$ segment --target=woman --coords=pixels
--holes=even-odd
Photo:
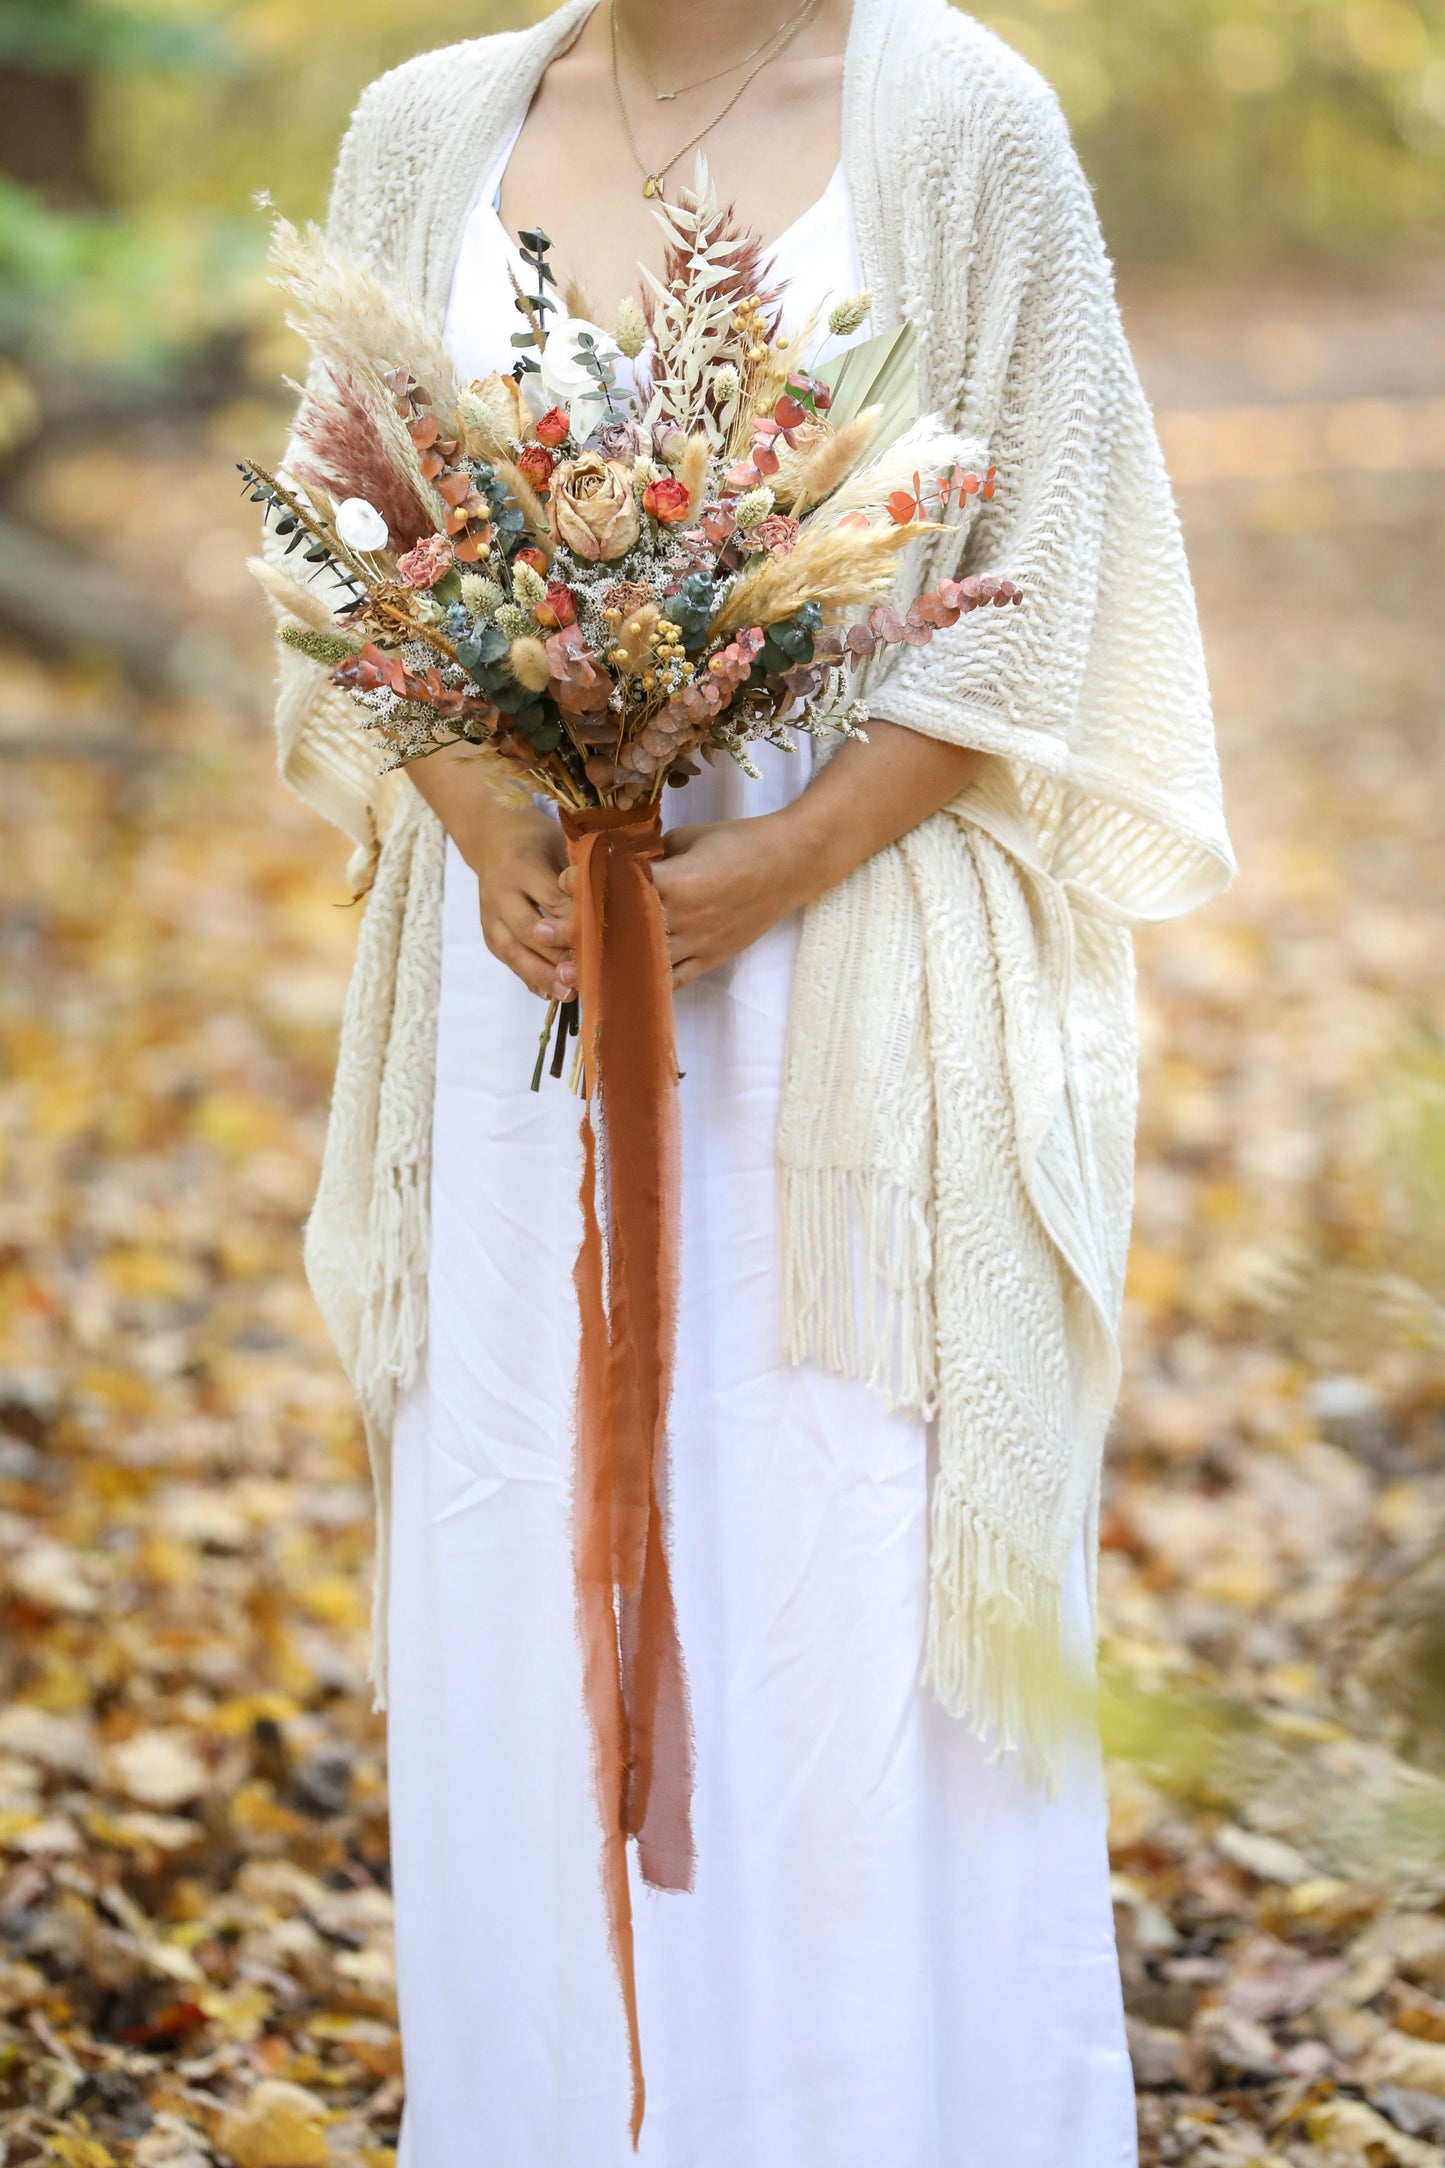
[[[541,224],[603,324],[662,250],[648,195],[689,181],[696,139],[722,196],[772,247],[788,320],[866,288],[872,333],[914,323],[923,404],[991,449],[998,492],[968,534],[966,565],[1021,581],[1028,600],[891,659],[869,690],[875,723],[822,767],[779,753],[756,783],[713,769],[669,796],[668,854],[656,868],[673,957],[683,1104],[684,1228],[669,1535],[696,1741],[696,1888],[636,1894],[637,1994],[648,2090],[640,2159],[670,2168],[1116,2168],[1135,2158],[1096,1753],[1057,1733],[1041,1685],[1061,1647],[1087,1659],[1099,1449],[1118,1374],[1114,1331],[1127,1235],[1134,1069],[1129,923],[1203,902],[1230,873],[1191,588],[1151,422],[1125,347],[1091,203],[1052,94],[1012,51],[938,0],[571,0],[536,28],[423,56],[370,88],[341,150],[330,225],[341,248],[396,273],[439,314],[464,375],[509,365],[515,233]],[[575,1346],[576,1110],[564,1092],[527,1093],[538,997],[572,992],[566,860],[551,816],[493,801],[470,762],[438,755],[382,789],[363,738],[318,671],[287,651],[278,720],[284,773],[358,844],[358,884],[370,886],[307,1265],[366,1411],[384,1527],[377,1624],[387,1629],[399,1981],[408,2088],[401,2168],[594,2168],[630,2157],[628,2048],[607,1950],[571,1594],[567,1482]],[[919,582],[960,567],[944,535]]]

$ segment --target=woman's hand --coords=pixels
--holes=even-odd
[[[477,876],[481,922],[487,948],[541,998],[567,1001],[576,995],[576,968],[570,952],[572,903],[559,882],[567,863],[566,844],[558,822],[533,807],[514,808],[497,805],[478,821],[460,847]]]
[[[783,815],[762,816],[672,829],[664,836],[665,856],[651,867],[663,905],[675,987],[684,986],[743,951],[807,899],[807,891]]]

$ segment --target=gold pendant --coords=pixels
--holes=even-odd
[[[670,102],[674,100],[678,94],[677,90],[670,92],[655,92],[655,98],[657,102]]]
[[[642,191],[645,198],[654,198],[660,193],[661,181],[659,176],[649,173],[644,180]]]

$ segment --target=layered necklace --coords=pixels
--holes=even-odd
[[[649,199],[660,194],[666,173],[731,112],[758,74],[785,50],[820,6],[822,0],[805,0],[783,24],[737,61],[692,82],[660,91],[641,67],[635,54],[630,55],[657,102],[668,102],[756,61],[725,105],[664,162],[651,169],[639,151],[623,97],[618,61],[617,0],[609,0],[609,22],[613,89],[629,149],[643,177],[642,194]]]

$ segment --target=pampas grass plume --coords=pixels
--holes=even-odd
[[[709,438],[705,432],[697,432],[689,437],[678,467],[678,480],[689,492],[688,521],[693,523],[697,518],[705,497],[711,453]]]
[[[813,449],[801,472],[798,489],[791,508],[795,516],[808,507],[828,498],[842,483],[868,447],[877,431],[882,412],[880,406],[863,410],[841,428],[824,437]]]
[[[254,556],[247,559],[247,570],[263,589],[274,606],[307,627],[320,632],[328,632],[334,630],[335,618],[321,595],[291,577],[262,556]]]

